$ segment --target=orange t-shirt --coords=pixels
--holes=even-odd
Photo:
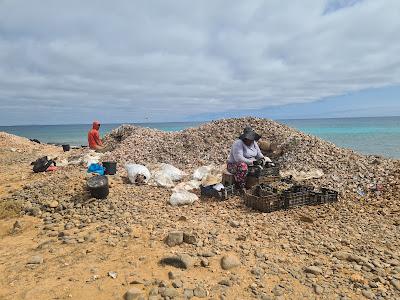
[[[88,142],[89,148],[94,149],[96,149],[96,146],[102,146],[102,143],[99,136],[99,131],[95,129],[91,129],[88,134]]]

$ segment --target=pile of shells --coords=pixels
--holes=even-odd
[[[384,185],[395,179],[393,173],[398,165],[398,161],[375,156],[365,156],[348,149],[342,149],[329,142],[317,138],[271,120],[247,117],[248,118],[226,119],[206,123],[196,128],[192,128],[177,132],[167,132],[128,125],[124,125],[111,132],[105,139],[114,149],[107,157],[123,164],[129,162],[142,164],[157,163],[168,163],[187,171],[203,165],[215,164],[219,165],[226,162],[232,143],[240,134],[245,126],[250,126],[263,136],[260,142],[266,141],[268,145],[274,144],[279,150],[279,156],[275,158],[281,165],[283,170],[307,171],[313,169],[319,169],[324,172],[324,176],[309,183],[336,189],[342,193],[349,192],[362,195],[380,184]]]

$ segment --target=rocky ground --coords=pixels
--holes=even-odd
[[[122,172],[110,178],[111,185],[110,194],[106,200],[92,199],[84,187],[87,177],[84,166],[70,165],[50,173],[32,174],[29,163],[40,155],[49,153],[62,157],[83,156],[83,150],[74,150],[64,155],[59,148],[35,144],[19,138],[4,135],[0,137],[0,165],[2,169],[0,185],[0,202],[4,211],[0,225],[0,299],[125,299],[268,299],[400,299],[400,210],[398,205],[400,172],[399,162],[377,158],[382,169],[382,191],[369,191],[368,186],[378,175],[371,171],[372,181],[364,180],[365,196],[344,188],[339,202],[334,204],[299,208],[271,213],[260,213],[246,208],[241,198],[235,197],[223,202],[209,199],[197,201],[191,206],[175,207],[166,204],[172,192],[167,189],[148,186],[135,186],[129,183]],[[362,158],[350,164],[364,166],[369,159],[351,152],[353,156]],[[349,173],[346,178],[356,182],[358,174]],[[286,160],[297,161],[286,151]],[[317,181],[333,181],[325,177]]]

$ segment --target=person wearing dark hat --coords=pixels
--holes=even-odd
[[[262,159],[266,162],[272,162],[269,158],[264,156],[261,151],[257,143],[261,136],[255,132],[252,128],[248,126],[244,130],[237,140],[233,143],[228,159],[227,164],[227,168],[228,172],[234,175],[235,180],[239,187],[243,189],[246,183],[246,178],[248,170],[248,166],[253,165],[254,161]]]

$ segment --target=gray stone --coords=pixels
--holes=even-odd
[[[37,216],[41,215],[42,212],[41,211],[38,207],[34,207],[30,209],[30,214],[35,217],[39,217]]]
[[[158,286],[162,288],[163,287],[168,287],[168,283],[164,281],[160,281],[158,284]]]
[[[239,258],[233,255],[225,255],[221,260],[221,265],[222,269],[227,270],[229,270],[240,266],[241,264]]]
[[[280,285],[277,285],[273,288],[272,293],[277,297],[282,296],[284,294],[284,290],[283,289]]]
[[[132,300],[141,299],[139,298],[143,297],[143,293],[140,289],[136,288],[131,288],[125,293],[124,298],[126,300]]]
[[[189,233],[185,232],[184,234],[183,232],[183,241],[188,244],[191,244],[196,245],[198,241],[198,235],[195,233]]]
[[[165,290],[160,294],[164,297],[167,297],[172,298],[176,297],[180,294],[179,293],[175,288],[165,288]]]
[[[323,288],[320,286],[316,284],[313,285],[314,291],[317,295],[321,295],[323,292]]]
[[[230,226],[235,228],[239,228],[240,226],[240,222],[233,220],[231,221],[230,222]]]
[[[169,233],[165,241],[167,245],[171,247],[174,246],[179,245],[183,243],[183,232],[181,231],[173,231]]]
[[[369,281],[369,286],[372,288],[378,288],[379,286],[376,282],[372,281],[370,283]]]
[[[84,240],[88,242],[92,242],[96,241],[96,237],[92,234],[89,234],[85,236],[84,239]]]
[[[316,266],[311,266],[307,267],[303,270],[307,273],[310,273],[315,275],[319,275],[323,273],[322,269]]]
[[[193,289],[184,289],[184,296],[186,299],[190,299],[194,297],[194,293]]]
[[[204,251],[206,252],[202,252],[200,255],[200,256],[207,257],[214,257],[215,255],[216,254],[210,251]]]
[[[391,260],[387,260],[386,263],[391,265],[392,266],[399,266],[400,264],[400,262],[398,260],[394,259],[389,259]]]
[[[338,251],[333,253],[333,256],[340,260],[348,260],[351,255],[350,253],[343,251]]]
[[[264,274],[264,270],[262,268],[258,267],[255,267],[251,269],[251,273],[256,276],[259,277],[263,276]]]
[[[205,258],[201,258],[201,266],[204,267],[208,267],[209,265],[209,261]]]
[[[183,284],[181,280],[174,280],[176,281],[172,282],[172,286],[175,288],[180,288],[184,285]]]
[[[362,295],[368,299],[374,299],[375,295],[370,291],[366,290],[363,290],[362,293]]]
[[[64,227],[65,230],[69,230],[75,227],[76,226],[72,223],[67,223]]]
[[[393,279],[390,281],[393,286],[399,291],[400,291],[400,281],[395,279]]]
[[[203,298],[207,297],[207,293],[208,294],[206,290],[202,287],[196,287],[193,292],[195,297],[202,298]]]
[[[151,296],[158,295],[159,294],[159,290],[158,287],[154,287],[150,290],[149,295]]]
[[[168,273],[168,277],[171,281],[172,280],[177,278],[175,273],[174,273],[171,271],[169,271]]]
[[[170,257],[166,257],[162,259],[161,259],[160,263],[163,265],[169,265],[178,268],[185,269],[189,269],[193,267],[194,265],[194,263],[192,257],[186,254],[183,254],[179,255]]]
[[[55,201],[52,201],[47,205],[51,208],[57,208],[59,204],[58,201],[54,200]]]
[[[261,296],[261,300],[272,300],[273,298],[266,294],[262,294]]]
[[[34,256],[32,256],[28,262],[28,264],[42,264],[44,261],[43,257],[38,255]]]
[[[221,279],[223,280],[219,281],[219,284],[224,286],[228,286],[228,287],[232,286],[232,282],[228,279]]]
[[[13,225],[13,227],[11,231],[12,235],[13,234],[20,232],[22,230],[22,226],[20,222],[20,221],[17,220]]]

